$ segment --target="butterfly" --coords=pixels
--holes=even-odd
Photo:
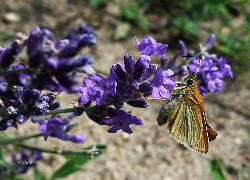
[[[166,124],[170,134],[176,141],[181,143],[188,148],[198,152],[204,153],[208,153],[209,142],[215,139],[218,134],[208,125],[203,102],[202,97],[199,91],[198,87],[198,83],[196,80],[197,72],[195,72],[200,65],[199,63],[193,73],[188,69],[189,73],[183,77],[180,81],[176,83],[176,86],[172,89],[170,98],[161,109],[157,118],[158,125],[161,126]]]

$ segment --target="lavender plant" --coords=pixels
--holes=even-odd
[[[201,49],[197,51],[187,49],[184,41],[179,41],[180,49],[176,56],[190,57],[177,66],[175,58],[168,60],[165,55],[168,45],[159,43],[151,37],[144,38],[141,42],[136,38],[135,39],[140,55],[139,59],[134,59],[130,53],[123,56],[124,63],[118,62],[111,66],[109,76],[105,77],[101,74],[96,73],[92,66],[94,62],[90,55],[80,55],[81,48],[90,47],[97,44],[97,39],[94,30],[82,23],[78,29],[72,28],[64,39],[55,40],[54,35],[48,29],[41,29],[36,25],[28,37],[18,32],[10,45],[0,49],[0,97],[1,101],[0,108],[1,117],[0,126],[0,131],[7,131],[9,127],[17,128],[29,120],[39,124],[38,129],[41,133],[12,139],[1,138],[0,144],[12,143],[16,146],[31,150],[40,153],[51,153],[64,155],[69,154],[86,155],[90,158],[77,164],[82,164],[101,153],[105,146],[101,145],[94,146],[78,151],[63,150],[59,151],[30,146],[19,142],[20,141],[43,136],[45,141],[50,137],[75,143],[85,143],[87,134],[75,135],[67,134],[76,124],[72,123],[73,118],[81,115],[85,112],[90,119],[98,124],[111,126],[108,133],[116,133],[119,129],[129,134],[134,133],[129,125],[143,125],[143,121],[129,112],[122,109],[125,103],[136,108],[146,108],[150,105],[148,101],[151,95],[156,100],[170,98],[171,89],[177,84],[173,76],[180,78],[187,73],[187,65],[192,71],[197,66],[199,58],[203,58],[202,65],[198,72],[198,77],[200,92],[204,95],[209,92],[219,92],[225,84],[224,80],[225,76],[233,77],[231,69],[224,58],[207,52],[214,44],[215,36],[211,35]],[[69,94],[82,93],[73,108],[62,108],[56,97],[61,91]],[[0,173],[7,176],[27,172],[29,166],[20,167],[15,156],[13,156],[13,165],[0,165]],[[71,172],[62,175],[59,169],[52,178],[63,177],[78,170],[74,168]],[[155,55],[161,56],[161,63],[152,64],[151,58]],[[76,77],[77,73],[85,73],[83,84],[79,83]],[[27,153],[22,151],[21,160],[29,162]],[[73,158],[61,168],[72,166]],[[60,113],[71,113],[68,117],[60,117]],[[43,155],[39,154],[39,159],[31,155],[30,158],[34,160],[40,160]],[[27,57],[22,59],[21,53],[26,51]]]

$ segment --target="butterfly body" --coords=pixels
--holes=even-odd
[[[193,150],[204,153],[208,153],[208,146],[209,140],[212,140],[216,138],[217,134],[207,123],[206,114],[205,116],[204,106],[201,95],[198,88],[198,84],[196,81],[196,74],[190,73],[183,77],[181,81],[177,83],[176,87],[171,91],[171,97],[161,109],[157,119],[159,126],[166,124],[170,134],[172,136],[179,142],[185,146]]]

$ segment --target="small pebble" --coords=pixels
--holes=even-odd
[[[4,15],[4,19],[5,21],[15,23],[20,21],[21,19],[19,15],[13,12],[9,12],[5,14]]]

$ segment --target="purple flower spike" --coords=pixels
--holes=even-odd
[[[31,151],[33,152],[29,153],[25,150],[23,149],[20,154],[20,159],[19,157],[18,159],[16,154],[12,154],[12,166],[16,171],[19,174],[26,174],[30,167],[33,167],[37,165],[37,161],[43,159],[41,152],[35,151]]]
[[[139,43],[139,41],[135,36],[135,40],[138,45],[138,50],[141,51],[142,51],[142,55],[145,55],[150,56],[154,54],[159,55],[161,55],[165,53],[168,47],[168,45],[166,44],[157,43],[155,39],[151,37],[144,38],[141,43],[140,41]]]
[[[137,63],[135,62],[137,61],[133,60],[133,56],[130,54],[126,54],[124,57],[124,62],[126,71],[130,74],[132,74],[134,70],[134,65]]]
[[[119,79],[124,82],[128,81],[127,80],[127,75],[125,71],[123,69],[120,64],[116,63],[118,64],[114,64],[112,67],[118,78]]]
[[[5,69],[9,67],[15,60],[16,51],[13,47],[9,46],[5,47],[5,48],[1,56],[0,57],[0,65],[2,69]]]
[[[157,73],[153,80],[150,82],[150,86],[153,88],[152,95],[154,99],[165,98],[163,99],[168,99],[170,96],[170,90],[174,87],[176,83],[174,79],[168,76],[172,76],[174,73],[171,69],[163,71],[160,69],[158,69]]]
[[[181,51],[181,54],[182,56],[186,56],[187,54],[187,49],[185,44],[181,39],[179,42],[179,47]]]
[[[136,117],[131,115],[130,113],[120,110],[119,110],[115,116],[111,118],[107,118],[103,119],[102,124],[103,125],[105,125],[114,126],[107,131],[110,133],[115,133],[120,129],[129,134],[133,133],[132,129],[130,127],[131,124],[140,125],[144,124],[143,123],[142,120]]]
[[[34,52],[38,52],[37,51],[40,47],[42,42],[41,33],[42,33],[41,30],[39,26],[35,26],[31,32],[28,39],[27,52],[27,53],[29,56],[33,54]]]
[[[216,35],[212,34],[206,39],[205,45],[208,47],[214,46],[213,45],[215,41],[215,36]]]
[[[42,132],[44,132],[44,140],[46,141],[49,135],[50,136],[57,137],[59,139],[64,139],[66,137],[66,133],[62,128],[62,127],[60,126],[65,125],[69,122],[66,122],[62,120],[59,118],[54,118],[47,121],[45,121],[39,126],[39,130]]]

